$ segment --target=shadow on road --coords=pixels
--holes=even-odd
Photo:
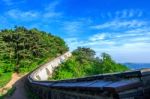
[[[22,77],[13,84],[11,89],[3,96],[5,97],[1,99],[29,99],[27,97],[27,93],[25,89],[25,81],[27,77],[27,75],[26,75]]]

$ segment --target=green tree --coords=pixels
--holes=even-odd
[[[124,71],[128,69],[127,67],[121,64],[116,63],[114,60],[113,61],[110,55],[106,53],[102,53],[102,61],[103,73],[109,73],[121,71]]]
[[[57,68],[56,68],[52,78],[50,79],[64,79],[80,77],[92,75],[106,73],[124,71],[129,69],[125,66],[121,64],[116,63],[111,57],[110,55],[106,53],[102,53],[102,54],[101,58],[97,57],[95,57],[95,51],[89,48],[81,47],[79,47],[72,52],[72,57],[67,60],[67,61],[62,64]]]
[[[37,65],[48,60],[49,59],[57,56],[60,55],[65,52],[68,51],[68,48],[66,44],[63,39],[59,38],[61,37],[54,36],[50,33],[47,33],[43,31],[39,31],[39,30],[34,28],[32,29],[27,29],[24,27],[17,27],[17,26],[13,29],[7,29],[1,30],[0,35],[0,45],[1,43],[0,50],[0,57],[2,66],[0,67],[5,68],[5,71],[9,71],[10,67],[11,67],[13,71],[14,68],[17,72],[22,71],[29,71],[35,68],[36,66]]]

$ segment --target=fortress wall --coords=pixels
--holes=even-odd
[[[46,81],[52,74],[54,69],[59,66],[59,64],[66,60],[67,59],[71,56],[71,52],[66,52],[66,53],[51,61],[43,65],[34,71],[29,75],[25,85],[27,89],[28,89],[40,99],[150,99],[150,69],[145,69],[130,71],[128,71],[120,73],[113,73],[98,75],[94,75],[92,76],[67,80],[57,81]],[[90,86],[94,86],[95,87],[90,87]]]
[[[71,53],[70,52],[66,52],[66,53],[58,57],[52,61],[51,61],[40,67],[31,74],[32,78],[35,80],[47,80],[49,76],[50,77],[52,74],[54,69],[60,65],[58,64],[60,64],[66,60],[71,56]]]

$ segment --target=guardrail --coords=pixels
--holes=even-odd
[[[27,87],[30,91],[34,93],[41,99],[129,99],[127,98],[134,99],[150,99],[150,69],[145,69],[130,71],[125,72],[121,73],[104,74],[91,76],[87,77],[72,79],[53,81],[46,81],[49,76],[51,76],[53,69],[60,65],[59,64],[67,59],[71,56],[71,52],[68,52],[51,61],[40,67],[34,71],[29,75],[27,80],[26,83]]]

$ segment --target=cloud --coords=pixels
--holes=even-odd
[[[91,41],[104,40],[106,36],[109,36],[104,33],[99,33],[89,38],[90,42]]]
[[[68,40],[66,41],[67,43],[71,49],[72,50],[78,47],[79,46],[85,47],[89,47],[95,50],[96,51],[98,56],[103,52],[106,52],[113,56],[114,59],[119,62],[138,62],[136,63],[145,62],[149,62],[150,58],[147,54],[150,53],[150,29],[148,25],[143,26],[145,27],[139,27],[131,29],[126,29],[126,30],[121,32],[117,31],[110,31],[104,30],[108,32],[100,32],[96,34],[91,35],[88,39],[84,40],[80,40],[77,38],[70,38],[72,39],[67,38]]]
[[[138,9],[123,9],[125,10],[117,11],[115,13],[115,17],[118,18],[134,18],[137,17],[135,18],[140,17],[143,15],[143,11]]]
[[[48,11],[55,11],[56,7],[58,6],[60,2],[58,1],[54,1],[50,3],[51,4],[46,5],[45,10]]]
[[[71,42],[68,38],[69,43],[68,41],[67,43],[71,49],[71,51],[75,49],[79,46],[84,47],[89,47],[93,49],[97,52],[97,56],[98,56],[102,53],[105,52],[110,54],[113,58],[115,60],[118,62],[124,63],[125,62],[135,62],[137,63],[146,62],[148,63],[150,59],[149,55],[147,54],[150,53],[150,42],[145,42],[146,39],[150,41],[150,39],[149,38],[143,39],[145,38],[139,39],[141,38],[135,39],[134,39],[135,41],[131,43],[131,41],[128,42],[128,40],[122,44],[118,46],[116,43],[118,42],[122,42],[123,41],[104,40],[94,41],[92,42],[87,40],[87,41],[80,40],[76,38],[74,38]]]
[[[46,11],[43,13],[44,18],[48,18],[61,16],[62,14],[62,12],[60,12],[56,11],[56,7],[61,3],[59,1],[55,1],[51,3],[46,6],[44,10]]]
[[[91,20],[87,18],[87,19],[80,18],[76,20],[67,21],[63,21],[62,24],[62,29],[61,27],[62,31],[63,31],[69,36],[78,36],[82,34],[83,33],[88,30],[88,28],[92,21]]]
[[[81,32],[81,29],[80,29],[82,26],[82,22],[78,21],[74,21],[70,22],[64,22],[64,24],[62,25],[64,25],[63,29],[67,34],[71,35],[75,35],[80,32]]]
[[[49,12],[44,13],[43,17],[46,18],[52,18],[57,17],[62,15],[62,13],[56,12],[51,12],[47,11]]]
[[[35,18],[39,17],[40,13],[33,11],[22,11],[18,9],[12,9],[7,12],[5,14],[11,18],[15,19],[19,20],[17,19],[22,20],[33,20]]]
[[[108,12],[110,11],[102,13],[100,15],[101,18],[108,18],[121,19],[126,19],[135,18],[139,18],[143,16],[144,12],[142,10],[138,9],[125,9],[116,11],[112,12]]]
[[[91,34],[88,39],[84,40],[79,40],[78,38],[74,38],[72,39],[71,37],[71,40],[68,38],[66,38],[70,40],[69,41],[72,41],[68,43],[70,44],[69,45],[73,46],[73,47],[82,45],[83,46],[100,46],[105,48],[107,46],[111,46],[113,47],[118,46],[122,46],[126,44],[142,43],[150,43],[150,29],[148,25],[149,24],[144,24],[146,22],[143,22],[143,25],[139,25],[143,27],[137,27],[133,25],[134,26],[131,26],[135,28],[130,29],[129,30],[127,26],[126,29],[122,31],[117,31],[121,29],[119,28],[115,31],[106,30],[102,32],[96,33],[95,32],[92,36]],[[68,31],[73,31],[74,27],[72,28],[67,27],[71,30]],[[76,27],[75,26],[75,31],[77,31]],[[77,27],[79,26],[77,25],[76,25]],[[126,26],[125,24],[124,28]],[[79,22],[78,24],[80,24]]]
[[[95,34],[89,38],[90,41],[95,42],[99,41],[103,41],[107,40],[116,42],[116,44],[120,44],[121,42],[121,44],[128,43],[138,42],[142,42],[146,41],[145,42],[149,41],[150,43],[150,37],[149,39],[150,34],[150,30],[149,27],[145,27],[141,28],[138,28],[124,31],[118,32],[119,31],[114,32],[116,31],[110,32],[112,31],[103,32]]]
[[[145,21],[133,20],[112,20],[112,21],[97,25],[93,26],[91,26],[91,28],[96,29],[103,29],[107,28],[112,29],[127,28],[136,28],[141,27],[147,24],[146,23]]]
[[[13,9],[9,10],[5,12],[5,16],[15,20],[19,20],[18,19],[22,21],[32,21],[37,19],[39,22],[39,20],[42,21],[46,20],[46,21],[50,19],[51,18],[57,19],[56,18],[61,16],[62,14],[61,12],[57,12],[56,9],[56,8],[59,3],[58,1],[54,1],[54,2],[49,3],[51,4],[46,5],[44,9],[40,11],[33,10],[29,10]],[[10,0],[7,1],[11,3],[16,3],[14,2],[13,2]]]
[[[64,40],[65,40],[69,47],[71,52],[72,50],[76,49],[80,45],[81,47],[84,42],[84,41],[79,40],[78,38],[75,37],[72,37],[72,38],[65,38]],[[81,45],[80,44],[81,44]]]
[[[117,61],[122,63],[127,62],[143,63],[143,62],[145,63],[149,63],[150,58],[149,55],[146,54],[150,53],[150,49],[149,51],[150,48],[149,43],[141,43],[137,42],[139,43],[128,43],[121,46],[111,46],[108,48],[100,48],[100,46],[94,46],[90,48],[92,48],[96,51],[99,56],[102,52],[106,52],[110,54],[111,54],[112,57],[113,55],[113,59],[115,59]]]

